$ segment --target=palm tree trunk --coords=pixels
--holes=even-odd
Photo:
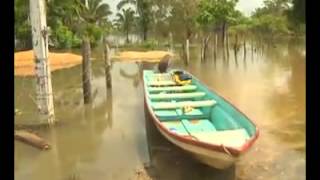
[[[90,42],[88,38],[86,36],[83,40],[82,45],[82,55],[83,59],[82,66],[83,73],[82,71],[83,79],[83,90],[84,100],[84,104],[88,104],[92,102],[91,83],[91,78],[92,74],[91,69],[91,59],[90,61],[91,51]]]
[[[244,60],[246,57],[246,42],[245,38],[243,43],[244,55]]]
[[[104,51],[105,67],[105,74],[106,78],[107,88],[111,88],[112,87],[111,78],[111,66],[110,55],[110,51],[108,43],[106,37],[104,37]]]
[[[227,32],[226,35],[226,47],[227,55],[227,59],[229,59],[229,36]]]
[[[147,39],[147,31],[148,31],[147,27],[144,26],[143,29],[143,40],[146,41]]]
[[[129,32],[130,31],[126,30],[126,42],[129,43]]]
[[[222,44],[224,48],[225,42],[225,34],[226,28],[226,24],[227,23],[223,22],[222,29]]]

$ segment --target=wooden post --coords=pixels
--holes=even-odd
[[[229,59],[229,36],[228,31],[227,29],[226,36],[226,47],[227,55],[227,59]]]
[[[204,62],[204,38],[202,38],[201,43],[200,52],[200,56],[201,62]]]
[[[235,38],[234,49],[234,55],[236,67],[238,67],[237,55],[238,51],[237,48],[238,50],[238,36],[239,35],[235,34]]]
[[[53,124],[55,121],[54,109],[52,89],[51,78],[51,73],[49,64],[48,59],[48,30],[46,21],[45,0],[30,0],[30,17],[32,29],[32,40],[33,48],[35,59],[36,85],[36,95],[38,110],[40,114],[40,119],[47,120],[49,124]]]
[[[245,38],[243,44],[244,56],[244,60],[246,57],[246,43]]]
[[[173,49],[173,36],[171,32],[169,33],[170,45],[170,51],[172,54],[174,50]]]
[[[82,65],[83,75],[82,73],[83,79],[83,90],[84,100],[84,104],[88,104],[92,102],[91,82],[92,73],[91,70],[91,61],[90,59],[91,55],[90,40],[86,37],[84,37],[82,43],[82,57],[83,57],[82,61]]]
[[[218,41],[218,35],[216,31],[214,36],[215,36],[214,42],[215,40],[214,45],[214,59],[216,62],[217,55]]]
[[[111,65],[110,50],[106,37],[104,37],[104,42],[103,40],[104,46],[104,52],[105,68],[105,72],[106,78],[107,88],[111,88],[112,87],[111,78],[111,72],[110,74],[111,69]]]
[[[190,58],[189,47],[189,39],[186,39],[186,48],[185,46],[186,52],[186,61],[188,65],[189,63]]]

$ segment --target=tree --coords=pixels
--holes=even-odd
[[[292,8],[293,17],[295,17],[298,22],[305,23],[305,0],[293,0],[293,10]]]
[[[264,0],[264,6],[261,8],[257,8],[254,13],[253,16],[257,17],[268,14],[273,14],[271,15],[279,16],[284,15],[285,12],[290,9],[291,1],[292,0]]]
[[[171,9],[169,12],[170,16],[168,19],[170,23],[169,22],[170,31],[173,32],[174,36],[178,41],[182,42],[183,50],[183,55],[185,62],[186,66],[189,62],[189,42],[192,37],[195,33],[196,27],[195,15],[197,14],[198,6],[197,6],[199,2],[198,0],[173,0],[171,3]]]
[[[238,1],[239,0],[201,0],[199,6],[199,13],[197,17],[197,21],[201,26],[213,28],[217,26],[220,26],[222,30],[222,42],[224,45],[226,32],[228,27],[227,28],[228,23],[229,23],[233,22],[235,18],[238,13],[235,9],[235,6]]]
[[[134,14],[135,12],[130,8],[126,9],[122,9],[122,13],[117,13],[116,15],[117,17],[116,22],[120,29],[126,33],[126,42],[129,43],[129,34],[131,30],[132,26],[134,26]]]
[[[101,39],[102,36],[105,32],[105,27],[111,24],[108,20],[108,16],[112,14],[112,13],[108,4],[102,2],[102,0],[87,0],[88,2],[88,6],[85,5],[85,0],[76,0],[76,4],[74,8],[74,11],[78,18],[77,25],[77,33],[81,35],[81,36],[85,36],[87,37],[91,40],[91,44]]]
[[[100,38],[103,34],[103,30],[99,25],[105,25],[107,21],[107,17],[111,14],[111,12],[108,4],[102,3],[102,0],[87,0],[88,5],[84,0],[76,0],[76,4],[75,11],[79,18],[79,32],[82,36],[82,48],[83,64],[82,62],[83,68],[83,87],[84,103],[89,105],[92,101],[91,84],[92,75],[91,70],[91,60],[90,62],[91,51],[90,40]]]
[[[142,36],[143,40],[146,41],[148,36],[148,32],[150,27],[150,24],[152,20],[152,1],[150,0],[123,0],[118,3],[117,8],[118,10],[122,9],[125,5],[131,5],[135,6],[135,9],[138,14],[138,19],[137,17],[139,28],[141,28]]]
[[[199,6],[199,13],[196,18],[197,22],[200,26],[204,34],[208,34],[206,38],[203,39],[202,47],[201,60],[205,60],[206,55],[206,51],[210,35],[210,32],[214,32],[217,34],[217,30],[221,30],[222,34],[222,44],[224,48],[225,42],[227,42],[227,57],[229,56],[227,35],[228,29],[228,25],[234,23],[236,18],[241,14],[239,11],[235,10],[235,6],[238,0],[201,0]],[[225,57],[225,50],[223,47],[223,57]],[[217,38],[217,35],[214,36]]]
[[[305,34],[305,0],[293,0],[293,6],[288,12],[288,18],[290,22],[290,29],[297,34]]]
[[[31,27],[29,15],[29,2],[24,0],[15,0],[14,7],[15,20],[14,23],[15,39],[19,41],[22,48],[32,48],[32,44]]]

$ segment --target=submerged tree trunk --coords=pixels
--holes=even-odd
[[[218,42],[218,35],[215,31],[214,37],[215,35],[214,42],[214,60],[216,61],[217,56]]]
[[[203,38],[202,43],[202,49],[201,53],[202,52],[201,56],[201,60],[203,63],[206,59],[206,53],[208,48],[209,38],[210,40],[210,35],[208,35],[208,36]]]
[[[127,29],[126,34],[126,42],[129,43],[129,31]]]
[[[83,92],[84,100],[84,104],[88,104],[92,102],[91,82],[92,73],[91,70],[91,59],[90,61],[91,54],[90,41],[88,38],[84,38],[82,44],[82,55],[83,59],[82,66],[83,86]]]
[[[244,60],[246,57],[246,43],[245,38],[243,43],[244,55]]]
[[[251,38],[251,60],[253,63],[253,59],[254,49],[253,40]]]
[[[111,88],[112,87],[111,78],[111,63],[110,54],[110,50],[106,37],[104,39],[104,52],[105,68],[105,73],[107,85],[107,88]]]
[[[223,22],[222,27],[222,44],[223,48],[225,45],[225,37],[226,33],[225,35],[226,31],[226,22]]]
[[[237,54],[238,52],[238,36],[239,35],[235,34],[235,38],[234,49],[234,53],[235,63],[238,68]]]
[[[48,144],[45,140],[33,133],[21,130],[15,130],[14,136],[15,138],[16,139],[22,142],[26,143],[42,150],[48,150],[50,147],[49,142]]]
[[[147,39],[147,31],[148,31],[147,27],[144,26],[143,29],[143,40],[146,41]]]
[[[171,31],[169,34],[169,40],[170,46],[169,44],[170,48],[170,52],[173,53],[173,37]]]
[[[227,55],[227,59],[229,59],[229,36],[227,31],[226,36],[226,49]]]

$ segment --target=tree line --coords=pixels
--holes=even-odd
[[[222,45],[229,46],[228,42],[228,38],[239,39],[253,35],[270,37],[293,36],[304,34],[305,30],[305,0],[264,0],[263,7],[256,9],[249,18],[235,8],[239,0],[159,0],[155,1],[147,0],[123,0],[118,3],[114,19],[110,19],[111,11],[109,5],[101,0],[52,0],[47,2],[47,17],[48,25],[51,29],[50,42],[50,46],[56,48],[76,48],[80,47],[84,36],[88,38],[93,46],[97,45],[103,37],[110,34],[119,33],[126,38],[126,43],[130,43],[129,34],[136,34],[140,36],[143,41],[149,43],[156,39],[163,42],[167,42],[171,34],[173,41],[186,46],[187,41],[197,38],[202,40],[201,41],[205,53],[206,44],[210,39],[222,43]],[[21,48],[31,48],[32,45],[29,12],[29,1],[21,0],[15,0],[15,38],[18,42]]]

